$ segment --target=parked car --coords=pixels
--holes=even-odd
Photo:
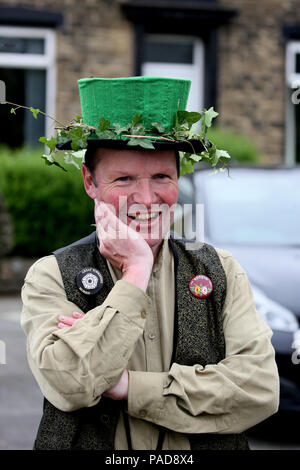
[[[196,171],[193,177],[195,204],[204,204],[204,226],[205,242],[230,251],[246,271],[252,286],[257,309],[273,331],[272,342],[275,350],[280,379],[280,410],[290,412],[300,411],[300,235],[300,168],[246,168],[234,167],[228,171],[214,174],[210,168]],[[187,180],[184,186],[187,193]]]

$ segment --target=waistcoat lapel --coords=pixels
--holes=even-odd
[[[177,299],[175,311],[173,362],[188,365],[200,364],[204,366],[208,364],[215,364],[225,357],[225,348],[222,319],[223,307],[226,295],[226,276],[216,251],[211,247],[205,244],[201,250],[186,251],[184,244],[181,240],[170,240],[175,260],[176,295]],[[189,281],[195,276],[201,274],[209,277],[213,284],[213,292],[206,298],[197,298],[189,291]]]

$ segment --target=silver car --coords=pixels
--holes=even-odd
[[[193,181],[194,202],[204,205],[204,230],[205,242],[230,251],[246,271],[251,282],[257,309],[273,331],[272,341],[275,349],[280,378],[280,410],[290,412],[300,411],[300,237],[300,168],[258,168],[234,167],[228,171],[215,173],[210,169],[196,171],[192,180],[186,180],[181,184],[187,194],[188,183]]]

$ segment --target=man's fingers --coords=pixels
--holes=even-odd
[[[58,328],[68,328],[72,326],[76,320],[84,317],[84,314],[77,312],[73,312],[73,319],[72,317],[64,316],[59,316],[59,319]]]
[[[73,316],[75,319],[79,319],[84,317],[85,315],[81,313],[77,312],[73,312]]]
[[[65,328],[70,328],[70,326],[61,322],[58,323],[58,328],[62,329]]]
[[[59,319],[60,323],[61,323],[68,326],[72,326],[76,320],[76,319],[71,317],[65,316],[59,316]]]

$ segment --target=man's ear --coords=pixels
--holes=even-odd
[[[90,171],[83,162],[81,169],[83,177],[85,190],[88,195],[93,199],[97,198],[96,197],[96,188],[93,179],[93,177]]]

